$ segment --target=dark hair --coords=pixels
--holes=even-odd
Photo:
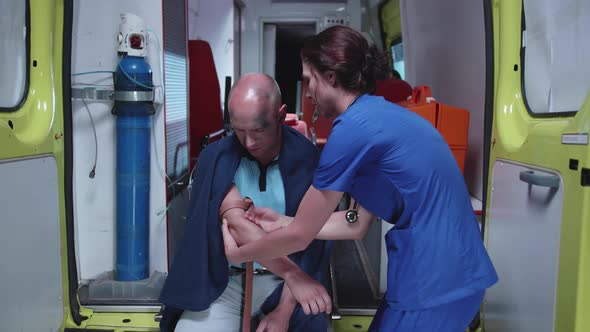
[[[347,90],[357,92],[374,92],[376,80],[386,78],[389,70],[387,57],[374,46],[370,46],[362,34],[346,26],[333,26],[306,40],[300,54],[302,61],[311,65],[319,72],[333,71],[336,76],[336,81],[338,85]]]

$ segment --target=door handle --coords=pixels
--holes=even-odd
[[[555,175],[544,175],[538,174],[531,170],[526,171],[521,171],[519,175],[520,180],[527,183],[531,185],[535,185],[539,186],[553,188],[558,190],[560,182],[559,176]]]

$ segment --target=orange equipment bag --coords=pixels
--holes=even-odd
[[[462,173],[463,174],[468,143],[469,116],[470,115],[468,110],[461,108],[447,105],[436,101],[431,95],[430,87],[426,86],[418,86],[413,89],[411,97],[407,101],[398,102],[398,104],[418,114],[430,122],[441,134],[449,146],[455,158]]]

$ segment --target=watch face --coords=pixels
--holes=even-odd
[[[349,210],[351,211],[347,211],[346,215],[346,219],[349,223],[353,223],[357,221],[358,217],[358,212],[354,210]]]

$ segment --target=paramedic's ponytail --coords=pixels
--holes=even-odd
[[[385,78],[389,70],[386,56],[374,46],[370,46],[364,36],[353,29],[343,26],[334,26],[323,31],[317,35],[307,39],[301,51],[301,60],[311,65],[319,72],[334,71],[337,85],[346,90],[354,92],[370,93],[374,91],[376,80]]]
[[[375,88],[375,81],[378,80],[383,79],[387,77],[389,63],[385,55],[381,52],[374,46],[370,46],[365,54],[364,63],[360,72],[363,80],[366,86],[365,92],[374,92]]]

